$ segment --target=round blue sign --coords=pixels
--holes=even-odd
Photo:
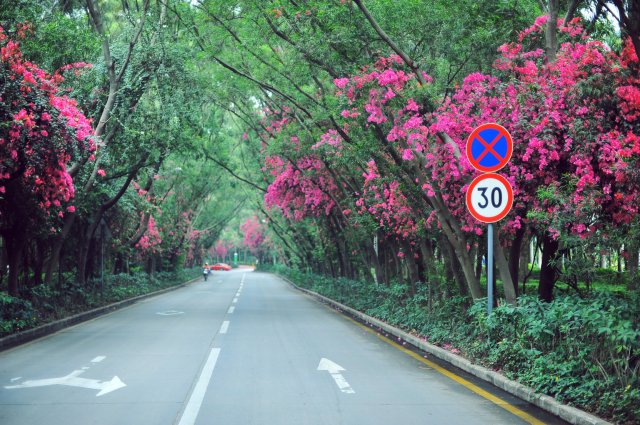
[[[472,166],[478,170],[484,172],[493,172],[499,170],[507,164],[511,157],[513,149],[513,145],[511,136],[505,128],[495,123],[490,123],[479,126],[472,132],[467,141],[466,150],[468,159]]]

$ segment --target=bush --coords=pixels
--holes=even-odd
[[[32,327],[37,323],[37,312],[29,301],[13,297],[4,292],[0,292],[0,337]]]
[[[90,281],[85,285],[78,284],[73,278],[72,274],[64,276],[59,286],[40,285],[24,289],[21,294],[21,298],[12,297],[0,291],[0,336],[4,336],[30,328],[74,314],[116,301],[123,300],[145,294],[189,280],[200,275],[200,268],[175,272],[162,272],[155,275],[149,275],[143,272],[132,274],[122,274],[105,276],[104,284],[100,281]]]

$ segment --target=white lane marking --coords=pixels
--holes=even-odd
[[[228,314],[232,314],[235,310],[235,306],[231,306],[230,308],[229,306],[228,313]]]
[[[220,329],[219,333],[222,334],[226,334],[228,330],[230,322],[231,321],[223,321],[223,322]]]
[[[326,358],[322,358],[316,370],[329,372],[339,389],[344,393],[350,394],[354,394],[355,392],[340,372],[345,371],[341,366]]]
[[[97,363],[101,362],[106,359],[106,356],[98,356],[91,360],[91,363]]]
[[[196,384],[179,421],[178,425],[194,425],[204,398],[208,386],[214,369],[216,365],[221,349],[219,348],[213,348],[210,353]]]
[[[13,378],[12,377],[11,382],[15,382],[23,378],[21,377],[15,377],[17,378]]]
[[[232,303],[237,303],[238,302],[238,298],[237,297],[233,299]]]

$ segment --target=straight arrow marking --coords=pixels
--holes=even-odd
[[[354,394],[355,392],[340,372],[345,371],[345,369],[331,360],[324,358],[322,358],[316,370],[329,372],[331,376],[334,380],[339,389],[344,393],[350,394]]]

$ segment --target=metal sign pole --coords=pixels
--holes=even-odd
[[[492,312],[493,302],[493,224],[489,222],[488,226],[487,241],[488,245],[487,266],[487,293],[488,299],[487,310],[489,316]]]

